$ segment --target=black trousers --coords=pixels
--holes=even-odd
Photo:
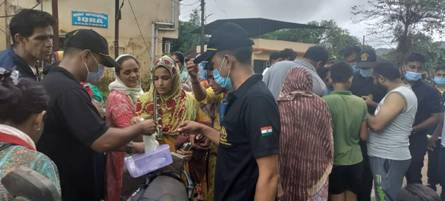
[[[445,165],[445,147],[441,146],[439,148],[439,156],[438,167],[438,171],[439,183],[441,184],[442,188],[441,197],[441,201],[445,201]],[[444,140],[443,138],[442,140]]]
[[[414,184],[416,183],[421,184],[422,182],[422,176],[421,172],[424,164],[424,157],[427,151],[427,138],[426,133],[415,133],[410,136],[410,150],[412,158],[411,160],[411,164],[407,172],[406,177],[408,184]]]
[[[362,179],[362,183],[358,192],[357,193],[357,200],[362,201],[371,201],[371,193],[373,185],[373,176],[370,168],[369,161],[369,157],[367,153],[367,142],[360,142],[363,158],[363,168]]]
[[[428,150],[428,170],[427,174],[428,178],[428,184],[432,186],[435,190],[436,189],[435,186],[440,183],[438,171],[439,155],[441,146],[441,142],[442,141],[438,140],[435,147],[433,151]]]

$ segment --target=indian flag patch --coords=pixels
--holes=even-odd
[[[261,127],[261,136],[264,137],[271,136],[272,134],[272,126],[267,126],[265,127]]]

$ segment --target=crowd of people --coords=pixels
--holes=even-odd
[[[205,53],[186,56],[179,52],[160,57],[150,66],[151,82],[148,91],[142,90],[141,81],[149,76],[141,74],[141,63],[132,54],[123,54],[114,59],[108,55],[108,41],[94,30],[81,29],[66,33],[62,55],[43,71],[36,63],[52,54],[54,18],[46,12],[24,9],[12,18],[9,29],[13,40],[12,48],[0,52],[0,178],[20,166],[29,167],[49,179],[59,191],[64,201],[95,200],[117,201],[130,199],[135,181],[128,178],[124,165],[124,158],[134,153],[144,153],[143,136],[157,135],[158,144],[168,144],[171,151],[185,158],[184,170],[191,176],[187,184],[190,200],[223,201],[266,200],[304,201],[327,200],[338,201],[371,200],[372,188],[378,201],[406,201],[410,200],[445,201],[445,137],[443,105],[445,101],[445,65],[436,68],[432,80],[423,75],[426,58],[418,53],[410,53],[400,67],[378,59],[375,51],[354,46],[343,50],[344,58],[339,60],[330,59],[328,51],[319,45],[309,48],[301,58],[290,48],[270,55],[270,66],[261,75],[254,73],[252,63],[252,41],[240,26],[230,23],[222,24],[211,36]],[[115,80],[108,85],[108,93],[102,93],[95,85],[101,82],[106,67],[114,67]],[[422,185],[422,170],[426,153],[428,156],[428,186]],[[5,189],[0,188],[2,198],[9,199]],[[438,184],[442,187],[441,197],[436,193]],[[404,179],[407,184],[403,189]]]

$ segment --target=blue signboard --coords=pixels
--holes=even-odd
[[[108,28],[108,14],[79,11],[72,11],[72,25],[83,26],[91,27]]]

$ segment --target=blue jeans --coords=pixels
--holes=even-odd
[[[374,180],[376,199],[378,201],[397,201],[399,193],[400,193],[402,186],[403,179],[407,171],[410,166],[411,160],[394,160],[386,159],[375,157],[369,156],[371,170],[373,174]]]
[[[441,146],[438,147],[440,147],[438,165],[437,174],[439,178],[439,181],[442,187],[441,197],[441,201],[445,201],[445,147]],[[442,140],[444,140],[443,138]]]

